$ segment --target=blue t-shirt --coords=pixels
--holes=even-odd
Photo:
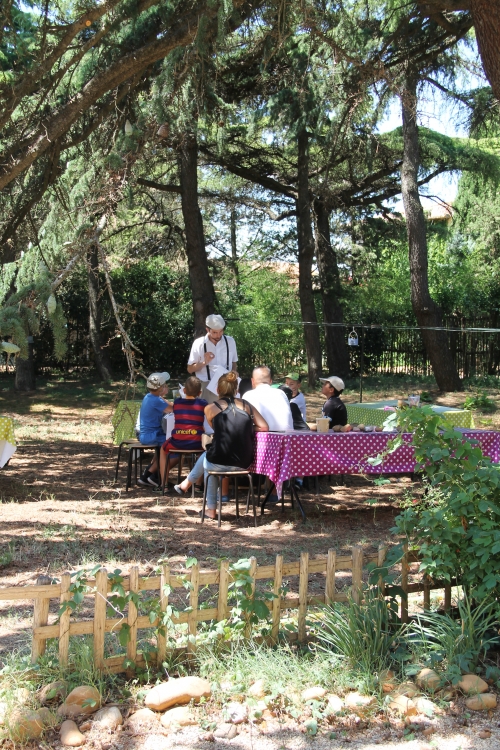
[[[161,424],[163,414],[167,406],[167,402],[162,398],[153,394],[148,391],[142,402],[140,413],[140,430],[139,439],[141,443],[146,444],[156,443],[161,445],[165,441],[166,436]]]

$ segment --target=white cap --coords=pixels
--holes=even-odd
[[[148,377],[147,382],[147,388],[150,389],[155,390],[159,388],[167,382],[170,378],[170,374],[167,372],[160,373],[153,373]]]
[[[212,314],[207,316],[206,321],[206,326],[211,329],[216,331],[224,329],[226,324],[222,316],[217,314]]]
[[[340,378],[336,376],[331,376],[327,378],[319,378],[320,381],[329,382],[333,388],[340,392],[344,390],[345,386],[344,381]]]

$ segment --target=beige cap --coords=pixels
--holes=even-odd
[[[147,388],[150,389],[155,390],[159,388],[167,382],[170,378],[170,374],[167,372],[160,373],[153,373],[148,377],[147,382]]]
[[[211,329],[216,331],[224,329],[226,324],[224,318],[220,315],[216,314],[212,314],[206,317],[206,326]]]
[[[333,388],[340,392],[344,390],[345,386],[344,381],[340,378],[336,376],[331,376],[327,378],[319,378],[319,380],[325,382],[329,382]]]

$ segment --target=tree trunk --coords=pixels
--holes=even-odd
[[[230,215],[230,226],[231,248],[231,263],[236,285],[239,286],[240,282],[238,265],[237,244],[237,235],[236,231],[237,221],[237,213],[235,208],[232,208]]]
[[[99,269],[99,251],[97,245],[94,244],[88,249],[87,256],[88,295],[89,303],[89,335],[94,356],[94,361],[99,377],[103,381],[109,381],[113,379],[112,369],[108,350],[102,346],[101,330],[102,310],[102,300],[100,290],[99,277],[98,273]]]
[[[314,206],[316,217],[316,229],[317,233],[316,252],[321,288],[323,317],[325,324],[342,324],[344,320],[342,306],[340,301],[342,292],[336,254],[331,244],[329,220],[329,212],[323,202],[315,201]],[[328,373],[337,375],[343,378],[348,377],[350,368],[348,351],[345,339],[345,330],[343,326],[333,325],[325,325],[325,342]]]
[[[186,251],[188,262],[190,283],[193,302],[194,324],[197,335],[205,334],[205,320],[208,315],[214,312],[215,294],[212,279],[210,275],[205,245],[203,222],[198,200],[198,184],[197,171],[198,153],[196,137],[192,134],[188,134],[185,139],[179,151],[179,170],[180,178],[182,211],[185,225]]]
[[[442,391],[462,390],[462,384],[451,355],[446,332],[428,328],[439,328],[443,326],[441,310],[430,295],[428,279],[428,260],[425,219],[418,192],[419,142],[416,114],[417,94],[417,76],[409,76],[406,82],[406,87],[401,96],[402,110],[404,149],[401,176],[402,195],[405,213],[408,239],[412,305],[437,384]]]
[[[471,0],[471,7],[477,42],[485,73],[492,87],[495,97],[500,101],[500,56],[498,48],[500,37],[500,0]]]
[[[34,348],[32,337],[28,337],[28,358],[24,359],[18,356],[16,360],[15,387],[15,391],[27,392],[36,390],[36,385],[34,361]]]
[[[308,171],[309,167],[308,154],[308,135],[306,130],[302,129],[298,136],[298,196],[296,201],[297,217],[298,250],[299,272],[299,295],[302,320],[305,324],[304,329],[308,367],[308,377],[309,385],[314,387],[322,368],[322,357],[318,325],[312,287],[312,266],[315,248],[311,220],[311,208],[310,204]]]

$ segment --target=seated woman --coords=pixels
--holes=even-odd
[[[205,456],[201,456],[187,478],[179,485],[174,486],[179,495],[185,493],[204,471],[207,484],[207,504],[206,514],[208,518],[215,519],[217,503],[217,481],[215,477],[208,477],[208,471],[232,471],[245,470],[251,465],[254,455],[254,430],[265,432],[269,430],[267,423],[256,409],[243,400],[235,398],[238,385],[237,373],[231,371],[221,376],[218,382],[218,391],[219,399],[205,408],[206,419],[214,431],[213,441],[209,446]]]

